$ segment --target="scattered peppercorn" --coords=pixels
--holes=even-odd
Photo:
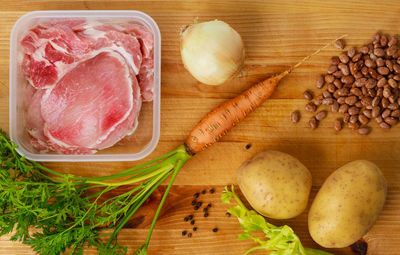
[[[216,191],[214,189],[210,189],[209,193],[210,192],[212,194]]]
[[[187,231],[182,231],[182,236],[185,236],[187,233]]]
[[[195,224],[195,220],[191,220],[190,224],[193,225]]]
[[[202,192],[202,194],[206,194],[206,190],[202,190],[201,194]]]
[[[194,196],[196,198],[198,198],[200,194],[199,193],[195,193]]]
[[[189,233],[188,236],[190,239],[192,237],[192,233]]]
[[[211,208],[212,205],[209,203],[207,206],[207,208]]]
[[[197,201],[195,200],[194,200],[190,203],[194,206],[195,205]]]
[[[226,214],[227,217],[230,217],[231,215],[228,211]]]
[[[215,228],[211,231],[216,232],[218,231],[218,228]]]
[[[200,207],[196,205],[194,208],[194,210],[198,210],[199,208]]]
[[[252,145],[251,144],[247,144],[245,147],[247,150],[251,148]]]
[[[201,207],[202,206],[202,202],[197,202],[197,204],[195,204],[199,207]]]
[[[205,214],[204,212],[204,217],[208,217],[209,214],[206,212]]]
[[[187,217],[185,217],[184,220],[186,222],[190,219]]]
[[[193,219],[193,215],[189,215],[188,218],[188,220],[192,220]]]
[[[204,207],[206,208],[203,208],[203,212],[207,212],[208,211],[208,207]]]
[[[198,228],[197,227],[193,227],[193,231],[197,231]]]

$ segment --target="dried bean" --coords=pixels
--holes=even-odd
[[[391,110],[389,109],[385,109],[382,113],[381,115],[384,120],[385,118],[391,115]]]
[[[388,60],[385,60],[385,64],[386,66],[389,70],[391,73],[393,70],[393,64],[390,60],[386,59]]]
[[[388,99],[384,97],[384,98],[381,99],[381,104],[383,108],[387,108],[389,104],[389,100]]]
[[[349,122],[348,125],[349,128],[353,130],[357,130],[359,128],[359,124],[357,123],[353,123]]]
[[[312,117],[309,121],[309,125],[312,129],[316,129],[318,126],[318,120],[314,117]]]
[[[291,120],[294,124],[295,123],[299,122],[300,118],[300,112],[298,111],[293,111],[295,112],[292,112],[291,116]]]
[[[370,132],[370,128],[368,127],[363,127],[359,129],[358,130],[359,134],[364,135],[368,135]]]
[[[320,75],[317,80],[316,88],[317,87],[319,89],[321,89],[324,85],[325,80],[323,75]]]
[[[346,54],[342,53],[339,55],[339,59],[341,63],[342,61],[342,63],[346,64],[348,63],[350,59],[349,58]],[[355,60],[354,62],[356,62]]]
[[[341,62],[340,61],[339,57],[335,56],[331,58],[331,64],[333,65],[337,65]]]
[[[359,116],[358,114],[358,118],[359,122],[363,125],[365,125],[369,122],[369,118],[364,115],[365,114],[360,114]]]
[[[385,64],[384,60],[381,58],[377,58],[376,61],[377,66],[380,67],[384,66]]]
[[[305,99],[310,100],[314,99],[313,98],[313,96],[311,92],[307,90],[308,91],[304,91],[303,95]]]
[[[343,83],[338,79],[335,79],[333,83],[335,87],[339,89],[343,87]]]
[[[352,61],[355,62],[359,61],[361,59],[362,55],[361,53],[357,53],[354,57],[353,55]]]
[[[331,106],[331,112],[338,112],[339,106],[338,102],[334,102]]]
[[[365,87],[369,89],[373,88],[377,85],[377,81],[374,79],[370,79],[372,78],[368,79],[365,85]]]
[[[393,45],[397,45],[398,40],[397,39],[397,38],[393,36],[389,41],[388,44],[389,47],[392,47]]]
[[[354,124],[358,122],[358,115],[351,115],[349,121],[349,122]]]
[[[367,109],[363,110],[363,115],[364,115],[368,118],[370,118],[368,119],[372,118],[372,111]]]
[[[351,87],[350,93],[358,97],[362,96],[362,91],[359,89],[355,87],[353,87],[352,89]]]
[[[388,40],[387,36],[383,35],[382,35],[380,39],[380,42],[381,46],[385,47],[387,45],[388,41]]]
[[[351,115],[355,115],[359,113],[360,112],[360,108],[353,106],[348,109],[348,113]]]
[[[327,112],[325,111],[321,111],[317,113],[315,117],[318,121],[320,121],[326,118],[327,114]]]
[[[343,74],[344,75],[346,76],[350,74],[349,68],[348,65],[341,63],[337,66],[339,69]]]
[[[365,46],[361,47],[358,51],[362,53],[363,54],[367,54],[369,50],[368,46]]]
[[[396,103],[392,103],[388,105],[388,109],[393,110],[397,110],[399,107],[400,106]]]
[[[394,117],[399,118],[400,116],[400,110],[398,109],[393,111],[392,110],[391,116]]]
[[[348,57],[351,58],[355,55],[356,51],[357,50],[353,47],[351,47],[347,52]],[[368,52],[368,47],[367,50]]]
[[[394,72],[397,74],[399,74],[400,72],[400,65],[398,64],[394,64],[393,67]]]
[[[328,71],[327,69],[328,74],[332,74],[338,70],[338,66],[336,65],[331,65],[328,69]]]
[[[340,40],[336,40],[334,44],[336,48],[343,50],[345,47],[345,43],[343,39],[338,39]]]
[[[386,83],[387,85],[387,81],[385,77],[382,77],[382,78],[378,80],[377,85],[379,87],[383,87]]]
[[[394,88],[398,88],[398,86],[397,82],[393,79],[392,78],[388,80],[388,83],[390,87]]]
[[[398,121],[398,119],[393,117],[389,117],[389,116],[385,118],[384,117],[384,121],[388,124],[392,126],[396,125]]]
[[[341,113],[347,113],[347,112],[349,108],[350,107],[346,104],[342,104],[339,108],[338,111]]]
[[[379,116],[381,110],[379,106],[375,106],[377,107],[373,107],[372,112],[372,117],[376,118],[377,117]]]
[[[369,68],[374,68],[376,67],[376,63],[374,61],[369,58],[367,59],[366,59],[364,63],[366,67],[367,66]]]
[[[323,97],[324,96],[320,95],[316,97],[314,103],[317,107],[318,106],[322,104]]]
[[[353,76],[349,75],[345,76],[344,76],[341,78],[341,82],[345,84],[352,84],[354,81],[355,80]]]
[[[342,121],[340,119],[336,119],[334,122],[334,128],[336,131],[340,131],[342,128]]]
[[[363,105],[361,101],[357,101],[354,105],[359,108],[362,108],[363,106]]]
[[[329,83],[327,86],[327,90],[331,93],[334,93],[336,90],[336,88],[334,84],[333,83]]]
[[[392,127],[390,125],[384,122],[382,122],[378,125],[383,129],[389,129]]]
[[[375,54],[373,55],[377,55],[375,56],[381,57],[385,55],[385,53],[383,49],[381,48],[375,48],[373,53]]]
[[[330,92],[326,90],[325,91],[324,90],[322,94],[324,98],[331,98],[332,96]]]
[[[379,97],[375,97],[372,101],[372,105],[373,107],[378,106],[380,102],[380,98]]]
[[[334,100],[331,98],[325,98],[322,100],[322,104],[325,105],[329,105],[333,104]]]
[[[378,69],[377,70],[379,74],[384,75],[390,74],[389,73],[390,70],[386,67],[378,67]]]
[[[326,83],[332,83],[334,81],[335,77],[332,75],[325,75],[325,79],[324,77]]]
[[[355,96],[350,96],[345,99],[345,103],[349,105],[354,105],[357,101],[357,97]]]

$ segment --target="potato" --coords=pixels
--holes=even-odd
[[[261,214],[267,217],[275,219],[286,219],[294,217],[300,214],[306,208],[312,183],[312,178],[308,169],[298,160],[292,156],[282,152],[269,150],[260,153],[253,158],[244,162],[240,167],[238,171],[238,183],[241,190],[244,195],[253,208]]]
[[[385,201],[387,192],[387,186],[386,181],[380,170],[374,163],[364,160],[358,160],[349,163],[338,169],[329,176],[323,184],[311,206],[308,217],[309,230],[312,237],[319,245],[328,248],[342,248],[351,245],[363,236],[372,227],[381,211]]]

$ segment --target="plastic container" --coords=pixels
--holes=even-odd
[[[158,143],[160,130],[160,75],[161,41],[159,28],[154,20],[144,13],[137,11],[36,11],[28,13],[20,18],[15,24],[11,32],[10,45],[10,71],[9,75],[10,99],[9,111],[10,117],[10,138],[20,147],[16,150],[22,155],[29,159],[37,161],[132,161],[142,159],[151,153]],[[142,24],[154,33],[154,98],[152,102],[143,102],[139,118],[139,123],[135,132],[131,135],[123,139],[115,145],[91,155],[68,155],[58,154],[54,152],[41,153],[32,147],[25,125],[26,107],[24,101],[24,91],[26,86],[26,82],[23,76],[20,64],[23,50],[20,44],[22,39],[29,29],[41,22],[65,18],[87,18],[89,21],[94,20],[107,23],[117,23],[126,22]]]

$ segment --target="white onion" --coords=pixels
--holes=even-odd
[[[218,85],[235,76],[241,69],[244,63],[245,54],[243,42],[240,35],[231,27],[227,23],[217,20],[200,23],[187,26],[183,31],[181,37],[181,47],[180,45],[182,59],[185,67],[198,81],[210,85]]]

